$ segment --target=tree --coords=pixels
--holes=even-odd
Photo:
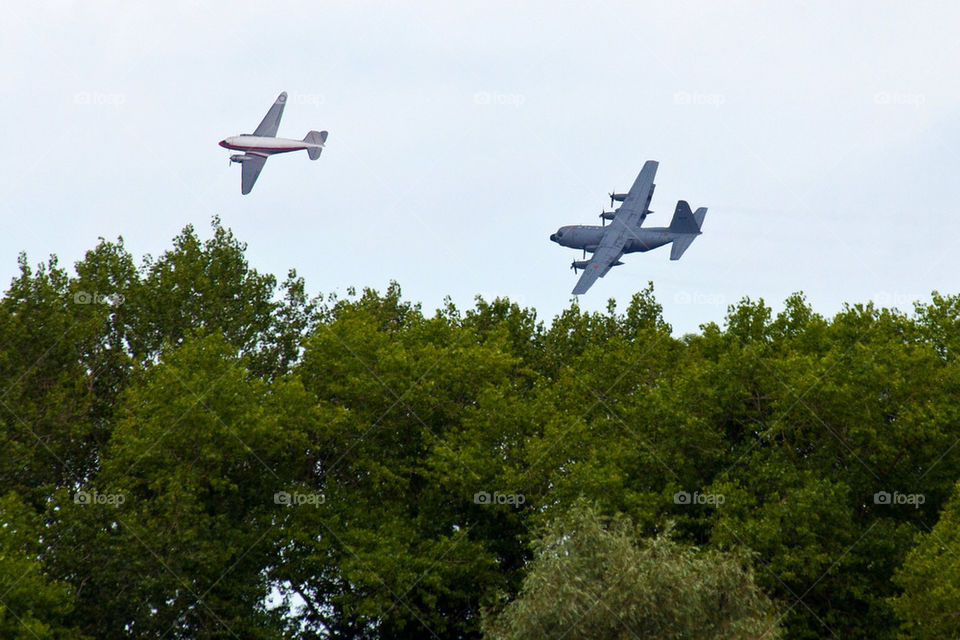
[[[903,593],[890,599],[891,603],[902,622],[903,637],[921,640],[944,640],[960,636],[960,483],[958,483],[953,496],[944,508],[938,521],[932,529],[918,536],[918,541],[894,576],[894,582],[903,589]]]
[[[100,472],[78,490],[86,495],[105,498],[78,501],[63,491],[55,497],[61,523],[51,564],[61,574],[76,577],[83,585],[79,592],[85,630],[98,637],[131,638],[244,638],[271,639],[281,638],[279,612],[264,607],[271,589],[266,578],[267,568],[278,562],[278,522],[286,512],[275,496],[305,474],[310,458],[305,435],[314,414],[307,396],[297,381],[284,378],[269,383],[251,376],[237,350],[218,333],[191,337],[169,352],[123,392],[116,425]]]
[[[69,277],[54,257],[32,269],[22,253],[18,260],[20,272],[0,302],[0,443],[4,454],[0,458],[0,493],[14,491],[39,510],[55,488],[79,481],[91,472],[97,456],[97,443],[101,436],[94,414],[94,396],[91,389],[94,374],[87,358],[88,346],[96,342],[107,306],[87,304],[87,298],[74,299]]]
[[[758,587],[782,605],[784,635],[798,639],[836,636],[889,640],[897,636],[898,613],[914,630],[951,619],[918,613],[935,600],[936,562],[954,568],[928,537],[914,535],[939,517],[948,529],[957,506],[942,511],[960,476],[960,447],[956,447],[960,389],[960,296],[936,295],[912,315],[871,305],[850,305],[828,319],[794,293],[777,314],[761,300],[732,304],[724,323],[703,325],[698,333],[674,338],[649,285],[620,310],[612,299],[603,313],[584,312],[574,303],[549,322],[505,299],[481,300],[462,313],[448,301],[432,316],[402,296],[399,286],[310,299],[305,282],[291,270],[282,284],[248,264],[245,246],[214,217],[211,238],[203,239],[188,225],[163,255],[137,265],[120,240],[102,241],[67,273],[54,258],[32,267],[25,256],[0,305],[0,496],[7,496],[0,538],[4,572],[22,571],[23,581],[3,583],[10,611],[36,620],[33,631],[69,629],[99,637],[217,637],[233,631],[257,638],[345,638],[404,637],[477,638],[482,606],[497,608],[516,597],[535,564],[531,533],[562,517],[582,495],[603,514],[628,516],[643,552],[701,558],[733,548],[750,549]],[[81,492],[125,496],[123,504],[78,504]],[[678,502],[681,493],[724,496],[722,507]],[[474,494],[523,496],[522,504],[481,504]],[[924,504],[881,503],[882,493],[923,495]],[[308,498],[306,505],[273,503],[277,491]],[[23,597],[23,584],[37,591],[36,608]],[[673,522],[672,538],[657,538]]]
[[[494,317],[475,317],[469,329],[447,315],[425,319],[418,308],[401,301],[399,288],[393,284],[384,295],[368,289],[354,299],[340,300],[324,311],[324,322],[307,338],[302,362],[295,372],[328,420],[312,434],[313,449],[318,453],[313,473],[301,490],[322,492],[326,500],[314,509],[293,509],[282,525],[288,543],[282,551],[285,562],[271,569],[271,579],[293,600],[305,601],[294,631],[299,637],[373,637],[418,638],[433,633],[443,637],[476,637],[480,599],[494,586],[504,587],[522,566],[522,553],[513,537],[525,529],[519,510],[476,505],[474,493],[515,487],[508,479],[518,456],[516,431],[536,427],[532,411],[524,406],[522,392],[530,383],[511,350],[511,339]]]
[[[524,579],[519,596],[498,613],[486,612],[484,636],[493,640],[554,638],[616,640],[627,638],[776,638],[780,636],[774,607],[755,584],[746,554],[704,551],[678,544],[666,532],[653,538],[638,539],[633,525],[623,517],[605,524],[592,507],[580,503],[550,525],[534,543],[534,558]]]
[[[68,583],[56,580],[47,575],[43,566],[44,540],[41,521],[31,509],[23,503],[17,494],[12,492],[0,497],[0,637],[11,640],[82,640],[86,638],[69,622],[76,611],[75,592]]]

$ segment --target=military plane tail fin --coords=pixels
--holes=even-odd
[[[693,234],[680,236],[672,242],[670,260],[678,260],[683,254],[697,236]]]
[[[673,233],[687,233],[696,234],[700,233],[700,226],[686,201],[679,200],[668,230]]]
[[[701,207],[696,210],[693,215],[698,227],[702,230],[703,222],[707,211],[707,207]]]
[[[681,234],[672,241],[670,260],[677,260],[681,257],[693,241],[701,232],[701,227],[706,214],[707,208],[699,208],[695,213],[691,211],[689,204],[682,200],[677,203],[675,213],[668,229],[672,233]]]
[[[321,145],[316,148],[308,148],[308,154],[310,159],[315,160],[319,158],[322,151],[322,146],[326,141],[328,133],[327,131],[311,131],[304,137],[303,141],[309,144]]]

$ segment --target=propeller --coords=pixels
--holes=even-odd
[[[602,220],[602,226],[605,226],[605,221],[608,219],[613,220],[615,216],[619,209],[612,211],[604,211],[602,210],[599,216]]]
[[[611,201],[610,207],[613,208],[614,204],[614,197],[616,193],[616,190],[614,190],[609,194],[610,198],[610,203]]]
[[[570,267],[574,272],[576,275],[578,271],[575,262],[573,262],[572,264],[571,262],[571,267]]]

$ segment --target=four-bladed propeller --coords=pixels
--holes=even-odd
[[[571,263],[571,269],[576,273],[580,270],[585,270],[589,262],[586,258],[586,246],[583,249],[583,260],[577,261],[576,260]],[[613,208],[615,202],[624,202],[629,194],[625,193],[618,193],[614,190],[608,194],[611,201],[611,208]],[[614,220],[619,210],[607,211],[602,209],[599,215],[603,225],[604,227],[607,220]],[[622,264],[619,260],[612,265],[615,266]],[[641,219],[648,213],[652,213],[652,211],[644,213]],[[595,250],[595,246],[592,250],[591,251]]]
[[[626,200],[628,194],[624,193],[617,193],[615,190],[608,194],[611,200],[611,209],[614,205],[614,202],[622,202]]]

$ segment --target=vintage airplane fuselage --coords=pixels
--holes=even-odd
[[[312,144],[301,140],[244,135],[229,137],[220,141],[219,145],[225,148],[235,150],[254,153],[262,155],[268,155],[321,147],[322,145]]]
[[[590,225],[573,225],[562,227],[555,233],[550,236],[550,240],[566,247],[591,251],[595,250],[606,230],[604,226]],[[643,252],[665,245],[673,241],[679,234],[673,233],[664,227],[649,227],[635,230],[624,247],[624,253]]]

